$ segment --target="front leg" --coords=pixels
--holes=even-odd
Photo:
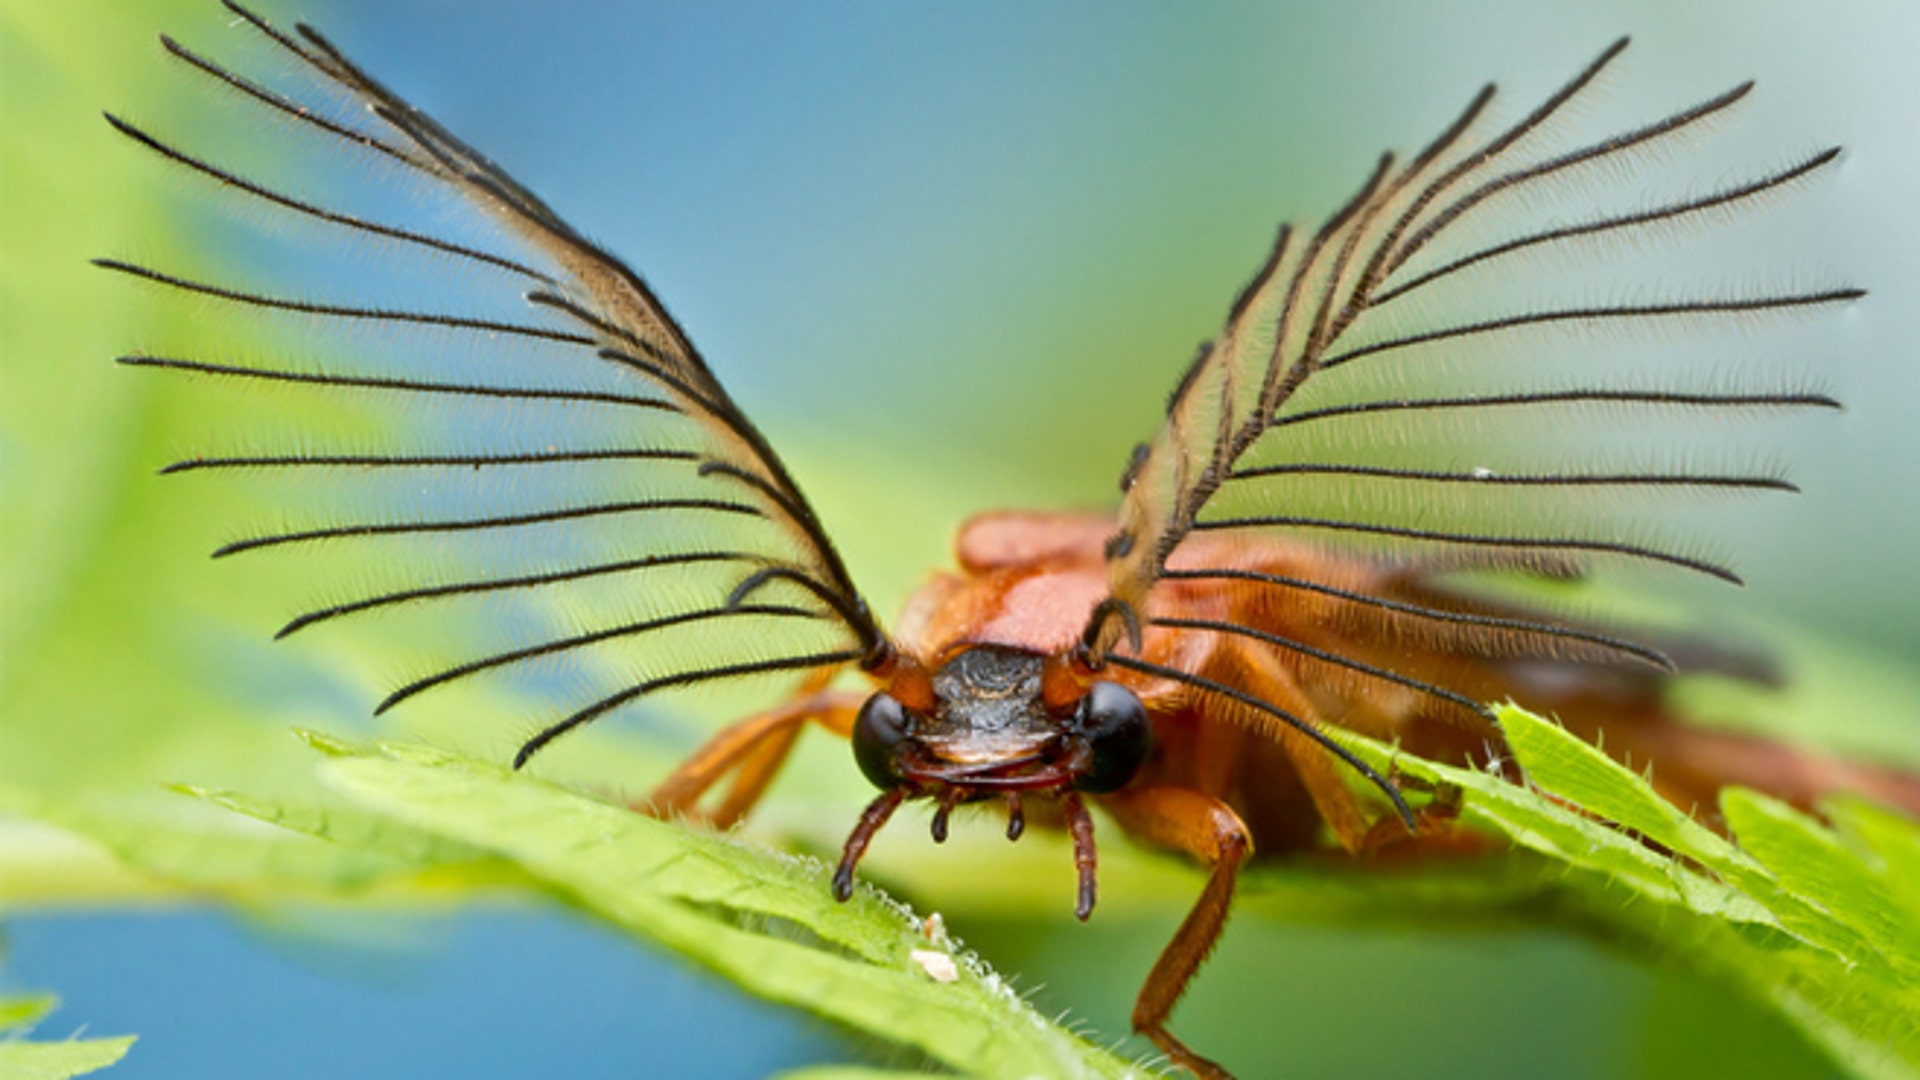
[[[699,818],[718,828],[729,828],[743,818],[758,801],[787,756],[804,725],[811,719],[844,738],[849,734],[865,695],[855,692],[822,690],[825,678],[810,679],[798,695],[778,707],[737,722],[719,732],[663,780],[645,800],[633,804],[635,809],[658,818],[681,816]],[[716,810],[703,813],[698,804],[702,796],[731,771],[735,778]]]
[[[1102,797],[1101,804],[1129,834],[1147,843],[1191,854],[1211,870],[1200,897],[1154,965],[1137,998],[1132,1017],[1133,1028],[1150,1039],[1177,1064],[1204,1078],[1228,1078],[1225,1069],[1192,1051],[1165,1027],[1173,1008],[1220,935],[1229,912],[1239,868],[1253,850],[1248,829],[1235,812],[1223,801],[1190,789],[1167,786],[1149,786]]]

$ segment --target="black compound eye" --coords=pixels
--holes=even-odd
[[[1091,765],[1073,783],[1078,790],[1096,794],[1116,791],[1130,781],[1147,758],[1151,748],[1151,724],[1144,706],[1135,694],[1114,682],[1094,682],[1080,703],[1073,722],[1074,732],[1085,740],[1091,752]]]
[[[884,693],[876,693],[861,708],[851,735],[852,748],[860,770],[877,788],[888,790],[899,786],[903,780],[896,768],[895,759],[897,747],[910,734],[910,719],[900,703]]]

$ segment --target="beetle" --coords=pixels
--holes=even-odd
[[[477,210],[516,255],[330,207],[197,156],[112,115],[117,130],[176,166],[275,212],[498,277],[521,294],[517,318],[362,305],[223,284],[109,257],[103,268],[242,309],[449,334],[475,355],[511,343],[558,362],[526,368],[477,360],[468,378],[385,367],[257,366],[194,357],[127,355],[127,365],[367,399],[501,405],[550,420],[553,434],[484,430],[477,446],[431,428],[385,448],[198,455],[166,472],[253,470],[286,477],[403,475],[455,496],[421,498],[419,514],[371,513],[240,539],[216,553],[478,537],[510,541],[444,569],[417,549],[394,559],[399,582],[298,615],[280,634],[383,610],[573,590],[647,593],[653,606],[633,617],[594,612],[581,628],[466,659],[396,688],[376,712],[448,684],[615,642],[693,641],[649,651],[653,667],[542,726],[513,759],[517,769],[557,738],[660,692],[759,675],[800,674],[788,700],[724,728],[635,808],[728,827],[752,811],[807,726],[848,738],[857,768],[879,791],[848,836],[830,888],[845,901],[866,846],[905,801],[930,800],[935,841],[959,805],[999,805],[1016,840],[1031,820],[1072,835],[1081,920],[1096,906],[1095,807],[1132,838],[1193,857],[1208,873],[1197,902],[1144,980],[1132,1025],[1194,1074],[1225,1075],[1168,1029],[1173,1008],[1222,931],[1243,865],[1331,843],[1351,853],[1473,845],[1450,830],[1458,793],[1412,794],[1344,748],[1329,726],[1387,739],[1424,756],[1494,768],[1523,783],[1487,702],[1509,697],[1546,711],[1623,758],[1654,762],[1663,794],[1685,807],[1738,780],[1802,803],[1843,785],[1920,807],[1915,784],[1892,773],[1812,757],[1744,736],[1686,728],[1662,704],[1667,678],[1681,668],[1760,678],[1752,659],[1680,639],[1661,641],[1537,602],[1501,600],[1463,583],[1482,573],[1568,579],[1605,560],[1651,563],[1738,582],[1728,567],[1568,509],[1568,495],[1794,489],[1774,474],[1697,468],[1467,467],[1369,452],[1419,442],[1422,423],[1487,424],[1515,412],[1577,420],[1701,413],[1733,417],[1838,407],[1830,396],[1801,388],[1517,382],[1439,394],[1413,375],[1350,378],[1413,353],[1544,329],[1708,320],[1832,307],[1865,295],[1849,286],[1535,308],[1399,329],[1400,299],[1517,259],[1737,212],[1820,171],[1840,154],[1833,148],[1717,190],[1449,248],[1484,209],[1678,140],[1747,97],[1749,83],[1635,128],[1555,153],[1524,152],[1627,47],[1623,38],[1520,120],[1483,134],[1492,86],[1404,164],[1388,153],[1347,203],[1309,230],[1282,226],[1264,261],[1178,378],[1160,429],[1125,462],[1116,515],[995,511],[962,528],[956,571],[935,574],[883,628],[798,483],[642,277],[582,235],[504,171],[363,71],[310,26],[283,30],[228,0],[235,16],[307,78],[358,107],[345,114],[256,81],[165,37],[167,52],[224,92],[340,152],[366,158]],[[684,575],[688,588],[662,597],[630,583],[660,573]],[[512,541],[538,531],[558,546]]]

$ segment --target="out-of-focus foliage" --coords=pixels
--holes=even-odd
[[[58,1006],[58,999],[50,995],[0,997],[0,1074],[15,1080],[60,1080],[93,1072],[119,1061],[135,1041],[133,1036],[99,1039],[33,1040],[22,1037]]]

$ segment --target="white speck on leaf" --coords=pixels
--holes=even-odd
[[[953,957],[944,951],[915,949],[910,951],[910,959],[922,969],[934,981],[942,983],[953,983],[958,977],[958,969]]]

